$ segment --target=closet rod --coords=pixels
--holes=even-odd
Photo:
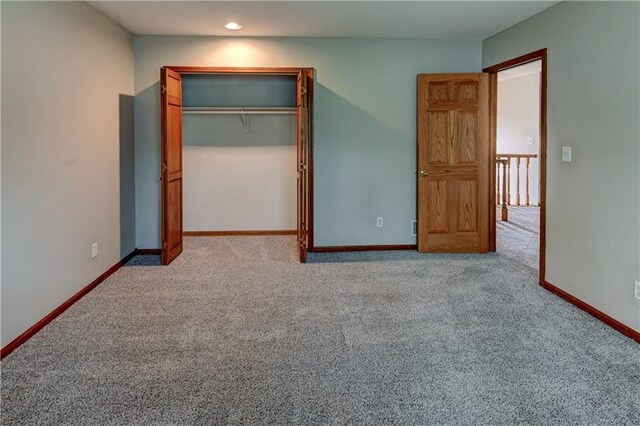
[[[296,114],[298,109],[294,107],[292,108],[183,108],[183,114],[210,115],[241,115],[245,114],[250,115],[263,115],[286,114]]]

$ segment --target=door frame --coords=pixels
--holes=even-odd
[[[163,67],[171,70],[181,75],[188,74],[230,74],[279,75],[286,75],[297,76],[301,71],[305,71],[313,82],[315,78],[315,68],[307,67],[217,67],[195,66],[168,65]],[[314,198],[314,174],[313,151],[313,126],[314,84],[310,84],[308,88],[309,110],[309,150],[308,179],[308,195],[309,199],[308,216],[308,243],[307,252],[314,250],[314,218],[313,214]],[[161,211],[165,211],[162,205]],[[163,198],[162,203],[166,202]]]
[[[491,203],[489,209],[489,251],[496,252],[496,208],[495,204],[496,194],[496,165],[497,143],[497,76],[498,72],[539,60],[541,61],[540,95],[540,159],[539,182],[540,187],[539,194],[540,213],[539,236],[539,284],[544,287],[546,262],[546,192],[547,158],[547,48],[538,50],[485,68],[482,71],[490,74],[490,97],[491,101],[490,112],[490,168],[489,172],[490,196]]]

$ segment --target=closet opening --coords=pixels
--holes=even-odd
[[[161,68],[162,158],[162,264],[169,264],[182,252],[183,236],[254,235],[296,235],[299,261],[305,262],[307,253],[312,245],[312,133],[313,69],[303,68],[228,69],[172,66]]]

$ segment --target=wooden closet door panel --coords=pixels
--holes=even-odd
[[[488,74],[424,74],[418,76],[418,251],[423,252],[486,252],[488,239],[489,179],[490,160],[489,155],[489,86]]]
[[[307,253],[309,244],[309,210],[310,206],[309,197],[309,174],[310,152],[310,136],[309,85],[309,76],[306,70],[299,71],[297,82],[297,224],[298,252],[300,262],[306,262]]]
[[[162,157],[161,170],[162,192],[162,263],[166,265],[172,262],[183,250],[182,169],[182,104],[181,75],[167,68],[161,68],[161,135]]]

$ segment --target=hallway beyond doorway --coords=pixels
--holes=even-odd
[[[505,221],[497,220],[497,252],[509,258],[531,267],[537,270],[539,266],[539,236],[540,208],[537,206],[509,206],[509,220]],[[500,217],[500,206],[496,214]]]

